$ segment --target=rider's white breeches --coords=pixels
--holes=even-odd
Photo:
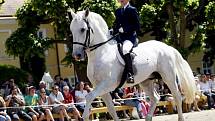
[[[125,54],[129,53],[133,46],[133,43],[129,40],[125,40],[123,43],[123,55],[125,55]]]

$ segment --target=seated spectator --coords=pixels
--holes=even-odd
[[[64,101],[62,101],[66,104],[68,104],[66,109],[68,113],[69,112],[72,113],[74,117],[76,120],[77,121],[81,120],[81,116],[79,112],[75,106],[74,103],[73,97],[69,90],[69,86],[64,86],[63,89]]]
[[[85,90],[84,89],[84,82],[80,81],[82,82],[79,82],[79,84],[77,84],[75,91],[75,97],[76,103],[79,103],[77,104],[76,105],[77,109],[82,113],[84,112],[84,109],[86,105],[86,95],[89,93]]]
[[[15,85],[15,80],[12,78],[11,78],[3,84],[5,88],[4,89],[4,97],[6,97],[10,94],[11,90],[12,87],[15,86],[16,86],[19,94],[22,94],[20,90],[16,84]]]
[[[142,114],[142,110],[140,101],[137,99],[126,99],[128,100],[124,100],[124,104],[130,106],[136,107],[137,110],[140,118],[144,118],[144,116]],[[124,99],[129,98],[135,98],[136,96],[135,95],[135,91],[134,93],[133,87],[128,87],[124,89],[124,93],[123,97]]]
[[[114,105],[121,106],[119,105],[124,105],[124,101],[120,100],[122,99],[124,94],[123,95],[123,90],[120,88],[119,88],[115,89],[115,90],[111,92],[111,94],[113,101]],[[123,117],[125,118],[129,118],[129,117],[125,110],[123,112]],[[122,114],[121,112],[120,114]]]
[[[67,85],[66,81],[65,83],[63,79],[63,77],[62,79],[60,75],[55,75],[53,84],[51,85],[58,85],[60,93],[61,92],[63,92],[63,87]]]
[[[68,87],[69,85],[70,92],[74,89],[71,85],[68,78],[64,78],[63,80]]]
[[[46,95],[49,95],[50,93],[51,92],[47,89],[46,88],[46,82],[44,81],[40,81],[39,84],[39,90],[38,88],[37,93],[40,97],[40,91],[42,88],[45,89]]]
[[[37,106],[38,106],[39,97],[38,96],[35,92],[35,88],[34,86],[30,86],[29,89],[29,95],[25,96],[25,98],[26,106],[34,106],[32,107],[27,107],[26,110],[27,113],[29,113],[27,114],[31,116],[33,121],[38,121],[36,120],[42,121],[44,118],[44,113],[41,111],[40,111],[38,107],[34,107]]]
[[[66,110],[67,106],[63,103],[64,99],[63,94],[59,91],[59,87],[58,85],[54,85],[52,88],[52,91],[49,96],[51,106],[52,105],[54,105],[52,110],[54,114],[55,113],[60,114],[60,121],[64,121],[64,116],[66,116],[67,120],[70,121],[71,121],[71,118],[68,114]]]
[[[211,92],[210,84],[209,83],[209,79],[208,81],[206,75],[201,75],[200,86],[200,88],[203,94],[207,96],[208,108],[209,109],[214,108],[214,106],[211,101],[212,98],[214,102],[215,100],[215,94]]]
[[[200,82],[198,77],[195,77],[195,79],[197,90],[194,102],[194,111],[201,111],[198,106],[198,103],[201,98],[201,97],[203,94],[201,92],[200,86]]]
[[[150,105],[146,100],[145,98],[145,94],[142,89],[138,86],[134,86],[133,90],[134,92],[134,97],[137,97],[141,104],[140,106],[142,106],[139,108],[142,108],[141,114],[142,112],[141,116],[142,114],[142,118],[145,118],[148,113]]]
[[[20,119],[20,118],[26,121],[32,121],[32,118],[25,112],[23,108],[19,108],[17,107],[24,106],[25,104],[24,97],[20,94],[19,94],[16,86],[13,86],[11,89],[11,91],[10,95],[9,95],[5,98],[6,102],[6,106],[9,107],[15,107],[13,108],[8,108],[7,111],[12,120],[13,121],[19,121]]]
[[[173,109],[175,112],[176,110],[176,106],[174,104],[174,99],[169,88],[168,87],[163,81],[164,80],[159,80],[158,84],[159,82],[159,90],[158,91],[160,95],[160,101],[167,101],[172,103]],[[162,108],[163,112],[166,112],[166,107],[164,107]]]
[[[92,91],[94,89],[90,86],[89,82],[85,82],[84,87],[84,91],[85,89],[88,93]]]
[[[6,104],[3,98],[0,96],[0,109],[1,107],[0,112],[0,121],[11,121],[10,117],[11,116],[7,115],[6,110],[5,106],[6,108]],[[5,108],[5,109],[4,110],[4,108]]]
[[[52,107],[48,106],[49,104],[49,98],[46,94],[45,88],[41,88],[40,91],[39,105],[43,105],[44,106],[40,107],[40,110],[44,113],[46,114],[46,120],[49,121],[54,121],[54,119],[52,113],[51,114]]]
[[[213,75],[215,74],[211,75],[211,79],[209,83],[211,88],[212,93],[215,93],[215,75]]]

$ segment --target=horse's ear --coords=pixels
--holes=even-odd
[[[76,15],[71,8],[68,10],[69,15],[68,13],[69,17],[69,18],[71,21],[74,17],[75,18]]]
[[[88,17],[90,10],[89,12],[89,8],[86,8],[85,13],[85,17]]]

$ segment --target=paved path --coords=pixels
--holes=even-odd
[[[185,121],[215,121],[215,111],[214,109],[212,110],[207,110],[199,112],[195,112],[185,113],[184,114]],[[178,121],[177,118],[177,114],[172,114],[174,115],[169,115],[157,116],[153,117],[153,121]],[[138,120],[138,121],[146,121],[142,119],[140,120]],[[137,121],[137,120],[132,120],[133,121]]]

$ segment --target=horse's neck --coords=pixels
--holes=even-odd
[[[88,60],[89,63],[96,62],[96,60],[101,60],[105,58],[109,59],[109,61],[113,59],[116,59],[116,55],[115,51],[117,48],[116,44],[113,44],[113,41],[111,41],[105,44],[90,52],[87,52]]]

